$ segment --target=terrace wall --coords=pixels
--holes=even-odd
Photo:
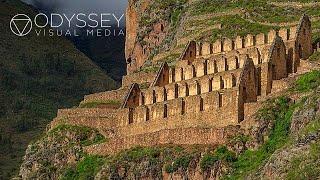
[[[122,112],[124,117],[129,117],[123,119],[122,125],[119,129],[119,132],[125,136],[155,132],[164,129],[168,129],[183,128],[203,126],[204,127],[209,127],[213,126],[220,127],[230,125],[236,125],[240,121],[238,109],[238,95],[239,93],[238,88],[233,88],[228,90],[216,91],[205,93],[200,95],[196,95],[180,98],[138,107],[133,109],[127,109],[126,111]]]
[[[172,144],[185,145],[215,145],[224,144],[226,141],[228,139],[235,136],[239,131],[239,127],[211,128],[205,127],[200,128],[188,128],[168,129],[164,129],[160,131],[155,132],[146,134],[139,134],[131,136],[121,137],[116,138],[112,139],[106,143],[85,147],[85,151],[90,154],[107,155],[117,153],[123,150],[138,146],[146,147],[150,147],[160,145],[168,145]]]
[[[244,38],[239,36],[234,39],[225,38],[221,40],[217,40],[216,42],[212,43],[207,42],[197,43],[197,58],[204,57],[202,58],[207,58],[213,55],[221,54],[225,54],[231,51],[245,51],[242,49],[247,49],[252,47],[256,47],[260,49],[264,46],[272,44],[276,36],[279,35],[285,42],[290,41],[295,41],[297,36],[297,27],[292,27],[288,29],[287,28],[283,28],[278,31],[272,30],[267,33],[268,34],[263,34],[263,33],[255,35],[251,34],[247,34]]]
[[[122,81],[122,87],[127,87],[134,83],[141,84],[145,83],[149,83],[151,84],[154,80],[155,76],[156,78],[156,73],[154,72],[148,72],[150,73],[144,72],[136,72],[138,73],[133,73],[129,75],[123,76]]]
[[[93,94],[84,96],[84,100],[80,103],[96,102],[107,101],[123,101],[125,97],[128,92],[129,88],[127,87],[126,87],[116,90],[104,92],[98,93]]]

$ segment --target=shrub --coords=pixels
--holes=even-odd
[[[77,136],[77,138],[82,146],[86,146],[99,143],[106,141],[106,138],[98,132],[98,130],[91,128],[83,126],[79,126],[63,125],[59,125],[59,126],[53,129],[47,133],[49,137],[50,136],[61,137],[65,138],[66,131],[67,132],[72,132],[76,134]]]
[[[89,179],[94,179],[95,174],[100,170],[102,166],[106,161],[106,159],[100,156],[90,155],[88,155],[84,157],[84,159],[77,164],[76,167],[67,169],[62,178],[61,179],[65,180],[80,179],[84,180]]]
[[[212,154],[206,154],[201,158],[200,163],[200,168],[204,171],[211,168],[219,159],[218,157]]]
[[[139,161],[144,158],[150,158],[148,159],[156,158],[160,156],[160,151],[158,148],[146,147],[137,147],[132,149],[131,149],[127,151],[120,153],[116,159],[127,161],[132,161],[136,162]]]
[[[295,90],[299,92],[306,92],[311,90],[319,86],[320,84],[320,71],[316,70],[305,74],[300,77],[299,78],[296,83]]]

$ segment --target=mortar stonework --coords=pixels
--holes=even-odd
[[[307,59],[320,44],[311,44],[311,23],[308,16],[304,15],[298,26],[277,31],[273,30],[266,34],[248,35],[244,37],[238,37],[231,39],[225,38],[214,43],[190,41],[173,68],[164,62],[157,73],[137,73],[128,75],[123,78],[123,87],[118,90],[85,96],[84,102],[111,100],[120,100],[122,104],[120,109],[79,108],[68,110],[59,110],[57,118],[51,123],[51,129],[60,124],[68,124],[83,125],[97,128],[105,135],[112,137],[108,143],[88,147],[87,151],[94,154],[110,154],[136,146],[148,146],[168,144],[220,144],[226,141],[229,136],[239,130],[246,120],[251,117],[257,109],[255,105],[258,99],[286,87],[278,81],[289,76],[289,74],[297,72],[301,59]],[[161,32],[161,24],[154,27],[156,32]],[[145,88],[138,84],[147,83],[151,87]],[[229,127],[228,131],[223,130]]]

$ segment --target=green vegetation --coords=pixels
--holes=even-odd
[[[86,155],[83,159],[82,161],[78,162],[76,166],[68,168],[61,179],[64,180],[75,180],[73,179],[83,180],[94,179],[95,174],[98,173],[98,172],[102,166],[106,161],[106,159],[102,157],[98,156],[90,155]]]
[[[64,125],[60,125],[51,130],[39,140],[29,145],[26,155],[27,160],[21,166],[29,170],[30,164],[37,164],[38,168],[28,175],[29,179],[39,178],[40,173],[42,177],[50,177],[59,176],[63,174],[65,178],[63,179],[79,179],[77,178],[85,179],[92,177],[93,173],[97,173],[97,166],[101,165],[105,162],[101,157],[95,156],[87,156],[84,152],[82,147],[104,142],[106,140],[96,129],[80,126]]]
[[[320,176],[320,161],[319,163],[320,156],[320,144],[319,140],[311,144],[311,147],[309,151],[304,154],[299,155],[293,159],[290,163],[290,167],[286,178],[289,179],[295,180],[296,179],[318,179],[316,178]],[[320,119],[316,119],[308,124],[305,128],[301,131],[300,136],[304,136],[304,137],[311,134],[318,133],[320,128]]]
[[[221,23],[222,27],[222,29],[215,29],[210,33],[209,38],[211,42],[214,42],[218,39],[225,37],[231,38],[235,38],[237,36],[242,36],[242,37],[248,34],[249,33],[254,35],[256,34],[263,33],[267,33],[272,29],[277,29],[276,27],[270,26],[262,25],[258,23],[249,22],[245,19],[238,15],[234,15],[236,16],[224,16],[219,18],[215,21]]]
[[[312,54],[309,58],[310,61],[320,61],[320,52],[316,52]]]
[[[72,132],[75,136],[79,137],[77,139],[80,145],[81,144],[83,146],[89,146],[89,145],[101,143],[106,141],[105,137],[99,133],[96,129],[88,128],[90,127],[81,126],[61,125],[59,125],[59,126],[48,132],[46,137],[45,138],[49,137],[48,136],[57,138],[63,140],[66,138],[74,138],[72,137],[66,137],[65,134],[67,132]]]
[[[235,153],[234,153],[230,151],[224,146],[220,146],[212,153],[205,154],[202,158],[200,162],[200,166],[203,171],[207,170],[213,167],[216,162],[218,161],[222,161],[226,162],[231,163],[236,161],[236,157]]]
[[[290,103],[290,99],[283,97],[279,97],[279,98],[269,101],[263,109],[259,110],[258,116],[260,120],[266,121],[270,121],[274,123],[274,125],[268,138],[264,144],[257,150],[248,150],[241,154],[233,164],[233,172],[225,177],[227,179],[243,179],[247,175],[258,170],[259,166],[268,158],[278,149],[284,146],[289,140],[290,127],[291,119],[294,109],[301,104],[294,104]]]
[[[149,66],[144,66],[138,71],[136,72],[143,72],[147,73],[152,72],[156,72],[160,69],[160,65],[153,65]]]
[[[146,89],[150,87],[150,83],[146,82],[146,83],[139,84],[139,88],[142,89]]]
[[[293,180],[315,179],[317,179],[320,175],[320,164],[319,160],[320,156],[320,142],[316,142],[311,145],[311,149],[308,155],[306,156],[300,156],[296,158],[291,162],[290,167],[291,167],[288,172],[286,179]]]
[[[294,90],[298,91],[299,92],[306,92],[310,91],[314,89],[320,85],[320,71],[316,70],[313,71],[308,73],[307,73],[303,75],[298,79],[294,88]]]
[[[246,12],[246,16],[252,20],[262,22],[276,23],[283,22],[290,22],[299,20],[300,17],[296,14],[303,14],[302,10],[297,9],[288,7],[287,8],[283,8],[271,5],[266,3],[266,1],[260,0],[256,1],[250,0],[249,1],[243,0],[232,1],[232,0],[223,1],[217,0],[213,0],[211,1],[199,1],[192,7],[192,11],[193,15],[194,15],[225,12],[229,12],[233,11],[237,9],[244,9]],[[284,13],[287,16],[283,16]]]
[[[92,102],[80,103],[79,107],[82,108],[95,108],[101,106],[105,106],[109,105],[114,106],[120,106],[121,104],[121,102],[117,100],[109,100],[107,101],[96,101]]]

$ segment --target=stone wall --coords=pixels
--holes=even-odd
[[[149,147],[160,145],[168,145],[172,144],[185,145],[214,145],[225,144],[226,140],[236,135],[240,131],[239,127],[212,128],[206,127],[200,128],[187,128],[169,129],[165,129],[157,132],[145,134],[140,134],[128,137],[121,137],[113,139],[106,143],[94,145],[85,148],[86,153],[101,155],[107,155],[116,153],[123,150],[138,146]]]
[[[151,104],[168,100],[174,99],[180,97],[185,97],[191,95],[196,95],[213,91],[217,90],[228,89],[235,87],[238,85],[239,80],[242,69],[238,69],[230,71],[207,75],[186,80],[180,81],[176,83],[171,83],[162,87],[158,86],[147,89],[142,91],[143,104],[139,105]]]
[[[197,43],[196,51],[197,57],[197,58],[202,57],[206,58],[216,54],[224,54],[231,51],[243,51],[243,49],[247,49],[253,47],[260,47],[272,44],[277,34],[286,42],[287,41],[293,41],[296,39],[297,35],[297,27],[292,27],[288,29],[284,28],[283,28],[278,31],[272,30],[266,34],[258,34],[256,35],[248,34],[244,37],[239,36],[234,39],[225,38],[221,40],[217,40],[217,41],[213,43],[205,42]]]
[[[167,63],[166,62],[162,64],[153,82],[151,86],[154,87],[154,86],[158,86],[162,87],[169,83],[169,73],[170,69]]]
[[[84,100],[80,103],[82,104],[84,103],[95,102],[100,102],[117,101],[122,102],[124,99],[129,90],[128,87],[126,87],[116,90],[104,92],[98,93],[93,94],[84,96]]]
[[[198,95],[191,96],[169,100],[165,102],[161,102],[148,105],[140,106],[136,108],[127,110],[124,116],[129,118],[123,120],[122,125],[119,129],[119,132],[124,136],[154,132],[164,129],[169,129],[193,127],[203,126],[204,127],[210,127],[214,126],[219,127],[230,125],[235,125],[239,122],[238,113],[238,88],[234,88],[232,89],[219,91],[215,91]]]
[[[311,22],[308,16],[305,15],[301,18],[299,26],[297,27],[296,38],[296,43],[298,54],[299,59],[306,59],[313,53],[312,42],[312,35]]]
[[[196,58],[196,50],[197,52],[196,46],[196,42],[194,41],[190,41],[187,45],[184,51],[181,55],[179,59],[182,60],[187,60],[191,62]]]
[[[145,83],[149,83],[151,84],[154,80],[156,76],[156,73],[154,72],[148,72],[150,73],[142,72],[139,72],[132,74],[124,76],[123,75],[122,82],[122,87],[127,87],[134,83],[141,84]]]

